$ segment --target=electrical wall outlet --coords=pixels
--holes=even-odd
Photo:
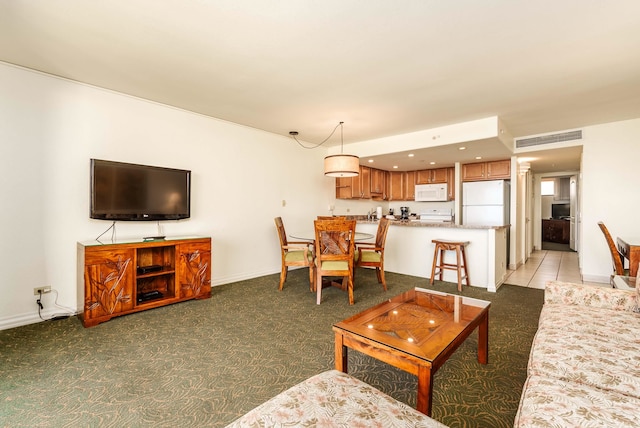
[[[51,292],[51,286],[45,286],[41,287],[37,287],[33,289],[34,291],[34,295],[40,295],[41,293],[43,294]]]

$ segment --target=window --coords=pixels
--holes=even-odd
[[[555,186],[555,180],[545,180],[541,181],[541,196],[553,196],[555,193],[554,184]]]

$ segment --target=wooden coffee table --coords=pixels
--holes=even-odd
[[[435,373],[474,330],[478,327],[478,361],[482,364],[488,364],[488,323],[490,302],[426,289],[416,288],[393,298],[334,325],[336,369],[347,373],[348,348],[356,350],[408,372],[418,376],[417,410],[430,416],[433,387],[433,377]]]

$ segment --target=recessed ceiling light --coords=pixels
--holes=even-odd
[[[412,153],[408,154],[408,157],[414,157],[414,155],[415,154]]]
[[[458,148],[460,150],[464,150],[467,148],[463,146]]]
[[[369,159],[368,161],[369,163],[373,163],[375,161],[373,159]]]
[[[482,159],[482,156],[476,156],[475,159],[478,160]]]
[[[396,165],[394,165],[393,168],[396,169],[399,167]]]
[[[430,165],[434,165],[437,163],[433,161],[432,162],[431,160]]]

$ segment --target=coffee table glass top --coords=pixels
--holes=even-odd
[[[334,325],[335,327],[394,348],[400,351],[428,361],[433,361],[473,322],[489,309],[490,302],[421,288],[417,288],[404,293]]]

